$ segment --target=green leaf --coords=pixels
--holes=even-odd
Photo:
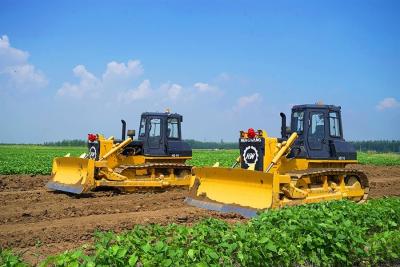
[[[277,249],[273,242],[268,242],[270,243],[267,243],[265,247],[269,250],[273,252],[277,252]]]
[[[128,250],[129,249],[124,248],[120,248],[122,249],[119,249],[117,254],[117,258],[124,258],[124,257],[126,254]]]
[[[143,251],[146,253],[148,253],[151,249],[151,247],[149,243],[147,243],[143,246],[142,247]]]
[[[119,248],[119,246],[117,245],[113,245],[111,248],[111,254],[114,255],[112,256],[117,255]]]
[[[81,258],[82,252],[81,250],[78,250],[74,252],[73,253],[71,256],[72,259],[78,259],[80,256]]]
[[[131,266],[135,266],[138,260],[138,257],[134,254],[132,255],[131,255],[128,261],[130,267]]]
[[[237,254],[240,261],[242,262],[244,259],[244,254],[243,256],[242,252],[238,252],[238,254]]]
[[[213,259],[218,259],[219,257],[219,256],[216,252],[211,249],[207,249],[206,251],[207,255],[208,255]]]
[[[167,266],[167,267],[171,265],[172,264],[172,260],[170,259],[167,259],[163,260],[161,265],[163,266]]]
[[[188,253],[187,251],[188,256],[192,259],[194,258],[195,252],[193,249],[189,249]]]

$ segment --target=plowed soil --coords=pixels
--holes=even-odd
[[[218,213],[187,206],[183,202],[187,189],[173,189],[163,192],[155,192],[124,194],[112,191],[100,191],[85,195],[78,196],[48,191],[44,187],[45,183],[49,180],[50,176],[2,175],[0,179],[0,246],[14,249],[22,254],[23,258],[34,265],[49,255],[77,247],[92,240],[94,230],[112,230],[117,232],[131,228],[136,224],[142,224],[157,223],[162,224],[175,223],[190,224],[206,217],[220,218],[230,222],[246,220],[239,215]],[[389,167],[361,166],[353,166],[365,171],[370,181],[370,198],[394,195],[400,196],[400,167]]]

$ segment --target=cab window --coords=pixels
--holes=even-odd
[[[158,118],[154,118],[150,120],[149,125],[149,137],[160,137],[161,135],[161,120]]]
[[[337,112],[330,112],[329,115],[330,131],[330,135],[333,137],[340,137],[341,135],[340,131],[340,127],[339,116]]]
[[[146,133],[145,131],[146,131],[145,127],[146,123],[146,119],[144,118],[141,119],[141,120],[139,132],[139,137],[144,137]]]
[[[325,135],[324,116],[324,114],[322,113],[313,113],[311,117],[311,135],[317,138],[323,138]]]
[[[168,119],[168,123],[167,134],[168,138],[173,139],[179,139],[179,126],[178,119],[176,118],[170,118]]]
[[[298,111],[300,112],[294,112],[293,115],[293,124],[294,128],[293,130],[300,134],[303,132],[304,118],[304,112],[302,111]]]

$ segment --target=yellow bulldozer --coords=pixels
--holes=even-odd
[[[107,138],[100,134],[88,134],[88,152],[78,157],[61,157],[53,159],[52,178],[46,185],[49,189],[79,194],[88,192],[98,187],[111,187],[130,192],[144,188],[160,188],[172,186],[189,186],[192,166],[186,164],[186,161],[192,158],[192,151],[189,145],[182,140],[181,130],[182,116],[168,111],[164,113],[146,112],[141,115],[139,134],[137,140],[132,140],[135,135],[135,130],[126,130],[126,122],[122,119],[122,136],[119,141],[113,137]]]
[[[187,204],[203,208],[225,212],[235,212],[247,217],[255,216],[257,211],[272,208],[278,208],[284,206],[318,202],[327,200],[350,199],[357,202],[362,202],[367,199],[369,190],[368,180],[364,172],[345,166],[357,163],[357,155],[353,146],[344,140],[342,127],[341,110],[340,106],[314,104],[312,105],[297,105],[292,108],[290,127],[286,127],[286,115],[282,112],[281,138],[269,137],[264,130],[256,130],[241,131],[239,141],[240,155],[234,165],[230,168],[211,167],[193,168],[189,196],[184,200]]]

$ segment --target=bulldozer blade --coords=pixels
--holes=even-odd
[[[94,186],[94,160],[90,159],[77,158],[73,157],[61,157],[59,158],[55,158],[53,162],[52,178],[46,185],[47,188],[54,190],[67,192],[75,194],[79,194],[87,192],[91,190]]]
[[[189,195],[185,200],[187,204],[203,208],[225,212],[235,212],[247,217],[252,217],[256,215],[257,211],[272,207],[272,192],[273,174],[266,173],[242,169],[203,167],[203,168],[193,168],[193,177],[190,188]]]
[[[57,191],[61,191],[76,194],[82,194],[84,190],[84,187],[80,185],[70,185],[62,184],[58,182],[55,182],[49,181],[46,185],[47,188],[53,190]]]
[[[186,197],[184,201],[186,204],[197,207],[226,213],[237,213],[245,217],[249,218],[253,217],[257,215],[257,211],[256,209],[240,207],[235,205],[231,205],[218,203],[209,202],[195,199],[190,197]]]

